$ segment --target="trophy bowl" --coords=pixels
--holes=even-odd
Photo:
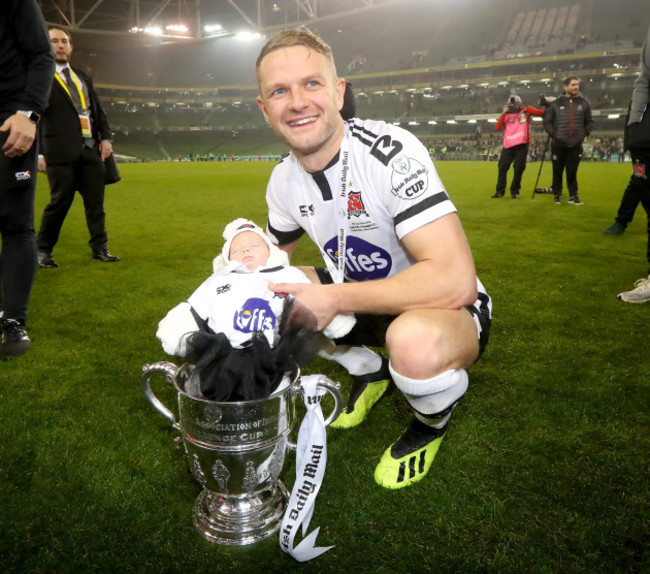
[[[230,545],[245,545],[255,543],[277,532],[290,494],[279,478],[285,464],[286,453],[296,448],[289,438],[296,422],[295,399],[302,394],[299,367],[295,367],[285,375],[277,390],[267,398],[247,401],[229,402],[212,401],[186,393],[186,386],[194,368],[194,364],[186,363],[179,367],[169,361],[144,366],[141,382],[146,398],[172,425],[181,435],[186,461],[193,478],[203,487],[193,508],[193,522],[200,534],[211,542]],[[178,401],[178,418],[151,390],[151,380],[156,375],[162,375],[176,390]],[[322,376],[317,385],[331,394],[334,400],[333,410],[325,421],[326,426],[339,416],[343,403],[338,384]]]

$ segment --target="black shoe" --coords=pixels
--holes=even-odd
[[[578,205],[583,205],[583,203],[579,198],[577,194],[575,195],[570,197],[568,201],[569,204]]]
[[[94,250],[92,258],[105,262],[115,262],[120,261],[119,257],[113,255],[106,249],[99,250]]]
[[[499,194],[500,193],[495,193],[495,194],[490,197],[493,198],[500,198],[504,197],[504,195],[503,193]]]
[[[353,385],[349,398],[347,407],[339,416],[336,420],[331,423],[332,428],[350,428],[359,424],[364,420],[374,405],[386,394],[392,379],[390,373],[388,366],[388,359],[382,356],[382,365],[378,371],[364,375],[352,375]]]
[[[562,195],[560,194],[555,194],[554,199],[554,203],[557,204],[561,204],[562,202]]]
[[[520,194],[518,193],[520,192],[516,192],[511,194],[512,199],[518,199]]]
[[[425,477],[432,464],[441,444],[449,425],[449,420],[440,428],[429,427],[415,418],[406,430],[395,443],[385,451],[375,470],[374,477],[377,484],[389,489],[400,489],[411,485]]]
[[[31,347],[32,343],[28,336],[24,325],[16,319],[0,319],[0,326],[2,334],[0,349],[0,359],[7,360],[22,355]]]
[[[614,236],[623,234],[625,232],[626,226],[621,224],[615,221],[614,223],[605,229],[604,229],[602,233],[608,235],[612,235]]]
[[[46,252],[38,251],[37,256],[38,266],[42,268],[58,268],[59,266],[57,262],[53,259],[50,253]]]

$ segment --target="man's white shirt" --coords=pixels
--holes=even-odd
[[[456,210],[441,181],[426,149],[412,133],[382,121],[353,119],[346,123],[345,136],[350,155],[346,206],[340,200],[342,164],[338,156],[321,172],[307,173],[292,153],[274,169],[267,188],[266,198],[269,209],[269,224],[267,231],[275,243],[286,244],[299,237],[303,229],[336,266],[340,223],[338,212],[343,208],[347,213],[345,277],[349,280],[365,280],[389,277],[411,266],[414,262],[400,241],[409,233]],[[484,287],[477,278],[478,291],[487,297]]]

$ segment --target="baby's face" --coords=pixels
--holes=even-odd
[[[229,255],[229,259],[232,261],[242,262],[248,270],[253,270],[261,265],[265,265],[269,257],[270,253],[269,248],[265,241],[256,233],[251,231],[246,231],[240,233],[234,237],[231,243]]]

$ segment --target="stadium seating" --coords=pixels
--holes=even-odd
[[[595,3],[584,0],[547,0],[542,8],[537,0],[479,2],[469,7],[424,0],[388,4],[341,18],[326,18],[310,27],[333,46],[339,72],[352,82],[356,93],[358,116],[397,122],[424,138],[440,134],[452,137],[488,131],[511,92],[519,93],[527,104],[536,105],[540,94],[558,95],[564,76],[574,74],[582,78],[582,91],[591,100],[599,129],[605,132],[621,130],[619,116],[625,113],[638,63],[640,42],[646,32],[640,27],[634,0],[605,0]],[[274,139],[257,108],[254,61],[265,38],[243,41],[234,37],[206,40],[199,43],[167,43],[135,36],[116,37],[75,34],[75,63],[92,72],[117,134],[116,150],[143,158],[156,159],[222,152],[232,155],[273,149]]]

